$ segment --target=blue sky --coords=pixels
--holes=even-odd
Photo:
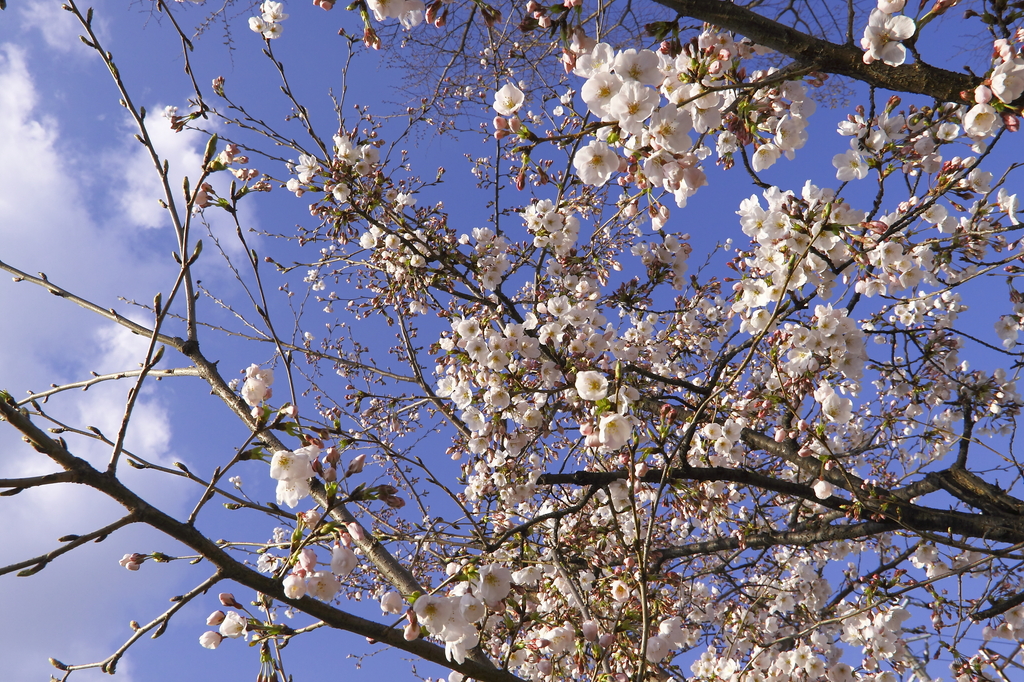
[[[118,103],[115,89],[99,58],[78,40],[79,27],[58,2],[11,0],[0,23],[0,259],[31,273],[44,270],[51,280],[100,305],[145,319],[144,314],[118,298],[148,302],[171,282],[177,269],[169,254],[175,242],[157,203],[159,191],[152,169]],[[135,574],[120,569],[116,560],[131,551],[177,553],[174,544],[141,529],[130,529],[64,556],[33,578],[0,577],[0,677],[13,681],[47,679],[50,655],[73,664],[103,659],[129,636],[128,621],[147,622],[168,606],[168,598],[187,590],[207,576],[203,567],[147,564]],[[14,285],[6,276],[0,283],[0,386],[21,397],[24,391],[135,366],[145,349],[144,340],[27,284]],[[103,0],[95,5],[97,32],[117,61],[136,102],[148,108],[156,146],[177,174],[198,166],[205,140],[198,134],[172,132],[158,114],[168,105],[184,108],[190,91],[177,39],[147,7]],[[165,465],[179,460],[202,473],[246,435],[197,379],[179,379],[146,390],[134,418],[128,446]],[[142,640],[121,662],[117,680],[177,680],[182,670],[205,679],[250,679],[257,667],[255,652],[234,640],[212,653],[197,646],[208,613],[220,607],[213,594],[184,609],[159,641]],[[55,549],[58,536],[94,530],[117,517],[119,510],[88,490],[58,487],[25,492],[0,504],[0,565]],[[337,27],[357,28],[356,17],[293,3],[283,36],[273,47],[289,67],[300,102],[312,103],[324,131],[332,115],[325,87],[340,88],[344,51]],[[235,50],[227,50],[216,27],[196,43],[197,80],[208,91],[212,75],[224,75],[231,93],[270,93],[255,105],[269,120],[280,121],[289,112],[266,61],[260,58],[261,41],[245,27],[247,11],[230,18]],[[811,143],[794,162],[781,161],[763,177],[795,191],[807,176],[824,185],[835,185],[831,157],[846,150],[846,140],[829,134],[847,110],[820,107],[812,119]],[[694,265],[714,240],[741,236],[733,210],[741,196],[717,189],[713,180],[674,215],[694,237]],[[345,658],[368,650],[359,637],[322,631],[294,642],[285,652],[297,680],[317,673],[350,674],[356,662]],[[116,432],[127,386],[108,384],[92,387],[83,399],[54,399],[47,407],[73,423],[95,425],[106,433]],[[363,55],[349,74],[350,100],[389,109],[397,74],[383,67],[377,55]],[[454,180],[442,190],[464,202],[473,182],[461,160],[462,146],[449,139],[422,141],[420,172],[427,178],[438,164],[447,163]],[[159,477],[127,471],[128,481],[170,513],[186,516],[195,492]],[[244,224],[255,228],[286,229],[304,218],[294,201],[285,197],[242,212]],[[22,447],[11,428],[0,429],[6,476],[47,473],[53,469]],[[246,350],[238,343],[208,335],[208,355],[220,359],[227,375],[270,356],[269,349]],[[368,659],[362,678],[385,673],[408,678],[409,664],[390,651]],[[198,276],[213,288],[231,290],[232,282],[212,253],[198,263]],[[253,464],[240,475],[268,497],[272,489],[260,465]],[[75,452],[95,461],[106,460],[106,448],[82,442]],[[207,211],[214,234],[229,236],[232,229],[220,215]],[[205,529],[216,538],[233,520],[218,516]],[[108,679],[95,670],[74,674],[76,680]],[[366,616],[380,615],[373,603],[352,608]],[[466,231],[486,218],[468,211]],[[191,10],[182,22],[189,26],[203,10]],[[493,154],[492,144],[474,155]],[[272,528],[261,520],[263,538]],[[255,238],[255,248],[273,247]]]

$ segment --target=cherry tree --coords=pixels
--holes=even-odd
[[[335,100],[332,123],[296,94],[292,66],[274,52],[280,43],[311,39],[289,29],[289,15],[333,9],[333,0],[288,6],[269,0],[234,22],[232,41],[261,43],[270,94],[246,91],[192,63],[183,8],[158,1],[155,10],[180,37],[194,95],[188,106],[147,117],[94,27],[93,11],[67,0],[87,43],[108,68],[161,184],[178,275],[133,320],[59,282],[0,261],[20,287],[38,286],[149,340],[139,367],[42,390],[6,385],[0,414],[53,473],[0,480],[5,497],[42,486],[87,485],[125,508],[122,518],[1,569],[29,577],[84,544],[144,523],[192,554],[125,552],[123,569],[150,572],[178,559],[195,562],[196,585],[99,662],[54,662],[62,680],[87,667],[111,672],[138,639],[161,630],[189,603],[213,612],[194,636],[207,649],[253,644],[261,682],[289,679],[281,647],[316,628],[333,628],[449,669],[448,680],[782,681],[1012,680],[1024,665],[1024,495],[1014,445],[1023,297],[1015,287],[1022,247],[1014,161],[1024,85],[1024,2],[730,3],[717,0],[661,0],[646,4],[568,0],[563,4],[360,0],[329,15],[353,50],[381,50],[409,72],[415,100],[390,119],[355,92]],[[249,434],[244,443],[196,467],[165,466],[125,445],[142,387],[199,378]],[[62,421],[51,406],[74,399],[69,390],[109,381],[130,383],[117,434]],[[179,190],[150,137],[155,125],[206,133],[206,153]],[[195,483],[188,517],[169,515],[124,481],[125,467]],[[475,187],[427,165],[408,141],[424,134],[452,136],[465,148]],[[295,228],[257,235],[247,226],[244,208],[273,201],[292,207]],[[210,291],[194,276],[197,260],[218,260],[236,277],[234,290]],[[725,201],[713,227],[688,217],[687,202],[708,191]],[[251,106],[266,96],[282,97],[292,111],[286,121],[267,122]],[[832,172],[814,178],[791,170],[809,153],[832,157]],[[948,68],[950,30],[971,53],[972,69]],[[214,214],[231,222],[238,249],[203,227]],[[107,446],[104,463],[75,454],[87,438]],[[234,534],[221,540],[203,528],[226,514]],[[246,490],[256,476],[274,482],[274,500]],[[224,336],[241,348],[228,359],[208,350]],[[380,602],[376,619],[354,612],[364,596]]]

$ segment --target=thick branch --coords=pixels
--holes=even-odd
[[[732,3],[719,0],[654,0],[658,3],[682,15],[703,21],[746,36],[756,43],[773,49],[805,65],[812,66],[818,71],[849,77],[877,87],[894,91],[921,94],[943,101],[963,103],[959,93],[972,90],[982,81],[969,75],[950,71],[920,62],[893,67],[878,61],[868,65],[863,62],[863,51],[852,45],[839,45],[809,35]]]
[[[758,549],[781,545],[809,546],[831,541],[854,539],[899,530],[900,525],[889,522],[866,522],[858,524],[834,525],[817,528],[792,531],[757,533],[740,538],[728,537],[712,540],[690,543],[677,547],[660,548],[656,554],[659,562],[675,558],[709,554],[720,551],[740,549]]]

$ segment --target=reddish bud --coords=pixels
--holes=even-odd
[[[219,599],[222,605],[229,607],[238,608],[242,608],[242,605],[235,600],[233,594],[229,593],[219,593]]]

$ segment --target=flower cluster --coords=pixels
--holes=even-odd
[[[270,476],[277,481],[276,497],[278,504],[285,504],[292,508],[296,507],[299,501],[310,494],[309,480],[314,476],[313,463],[317,458],[321,450],[318,446],[311,445],[292,451],[277,451],[272,458],[270,468]]]
[[[432,594],[421,595],[416,598],[412,609],[408,614],[409,621],[405,631],[406,639],[414,639],[421,635],[424,628],[432,635],[444,642],[447,659],[462,664],[465,660],[467,652],[478,644],[481,636],[476,624],[487,625],[484,621],[490,608],[496,609],[509,593],[512,579],[511,572],[503,566],[491,564],[479,567],[471,580],[459,582],[456,588],[447,596]],[[382,601],[382,610],[393,612],[397,605],[397,598],[386,595]],[[385,605],[384,599],[388,599],[389,603]]]
[[[252,31],[259,33],[267,40],[279,38],[284,28],[280,22],[284,21],[289,15],[283,12],[284,3],[273,0],[264,0],[261,6],[261,16],[249,17],[249,26]]]
[[[916,31],[916,23],[908,16],[897,14],[904,8],[905,0],[878,0],[878,7],[871,12],[860,46],[865,50],[863,60],[865,64],[870,64],[877,60],[891,66],[899,66],[906,61],[906,49],[901,42],[913,36]]]
[[[255,408],[265,401],[270,399],[272,395],[272,387],[274,380],[273,369],[261,369],[257,364],[252,364],[245,371],[245,380],[242,387],[241,396],[248,405]]]

